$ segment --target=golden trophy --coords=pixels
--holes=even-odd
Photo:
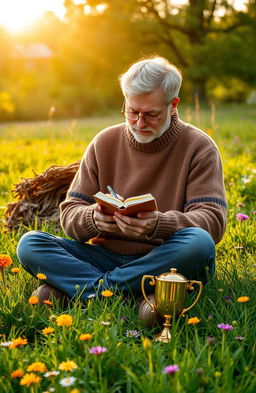
[[[151,275],[143,275],[141,283],[141,287],[143,295],[146,301],[152,309],[152,312],[156,311],[160,315],[165,318],[164,328],[163,331],[155,336],[154,340],[166,343],[170,341],[171,339],[170,327],[173,316],[182,316],[196,304],[202,292],[202,282],[187,279],[182,275],[177,273],[177,269],[173,268],[169,272],[161,274],[155,277]],[[187,291],[194,289],[193,284],[199,285],[199,291],[194,303],[187,308],[184,308],[186,299]],[[151,279],[150,283],[151,287],[155,285],[154,300],[154,304],[150,303],[145,293],[144,284],[146,279]]]

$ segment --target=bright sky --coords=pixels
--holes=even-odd
[[[59,18],[63,19],[65,13],[65,9],[63,5],[64,0],[0,0],[0,25],[4,26],[7,29],[12,32],[19,32],[27,28],[43,15],[44,12],[49,10],[55,13]],[[229,0],[235,3],[236,8],[242,9],[245,0]],[[74,3],[86,3],[86,0],[75,0]],[[184,3],[184,0],[174,0],[174,3]]]

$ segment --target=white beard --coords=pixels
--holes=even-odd
[[[157,131],[157,136],[155,135],[156,131],[155,129],[150,127],[146,127],[143,131],[150,131],[154,133],[151,135],[141,135],[136,132],[136,130],[138,130],[136,126],[131,126],[126,118],[126,124],[136,141],[140,143],[149,143],[158,138],[162,136],[169,128],[171,124],[171,116],[169,112],[168,112],[166,120],[162,127]]]

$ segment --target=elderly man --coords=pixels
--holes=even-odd
[[[198,279],[206,282],[208,276],[213,276],[215,269],[215,243],[219,242],[224,234],[226,218],[225,212],[226,206],[221,159],[216,144],[204,132],[179,119],[177,109],[180,100],[178,97],[182,79],[181,75],[177,68],[162,57],[152,57],[135,63],[119,78],[124,98],[123,114],[126,122],[110,127],[97,134],[86,150],[77,173],[68,191],[66,199],[60,206],[62,228],[71,239],[58,237],[44,232],[34,231],[26,233],[19,242],[17,251],[21,264],[34,276],[39,272],[45,273],[47,278],[44,292],[36,291],[41,301],[48,297],[53,286],[71,298],[79,293],[83,299],[96,295],[100,296],[103,289],[136,293],[140,293],[141,278],[145,274],[157,275],[173,268],[190,279]],[[158,211],[139,211],[135,217],[125,216],[117,212],[111,215],[105,214],[103,208],[94,202],[93,195],[99,191],[106,193],[109,184],[118,194],[125,198],[135,195],[150,193],[156,198]]]

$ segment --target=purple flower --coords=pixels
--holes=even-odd
[[[89,351],[90,354],[99,355],[107,351],[107,348],[106,347],[96,346],[97,347],[92,347]]]
[[[120,318],[120,322],[123,323],[125,322],[126,318],[126,316],[121,316]]]
[[[222,323],[220,324],[218,324],[217,327],[222,330],[233,330],[233,326],[228,324]]]
[[[224,298],[226,302],[227,300],[227,302],[231,300],[231,297],[230,296],[225,296]]]
[[[163,372],[165,373],[163,374],[169,374],[173,375],[177,372],[179,371],[179,366],[177,365],[170,365],[165,367]]]
[[[244,214],[239,213],[236,215],[236,219],[239,221],[244,221],[249,219],[249,216]]]
[[[139,331],[135,330],[126,330],[126,337],[132,337],[136,338],[140,337],[140,335]]]

